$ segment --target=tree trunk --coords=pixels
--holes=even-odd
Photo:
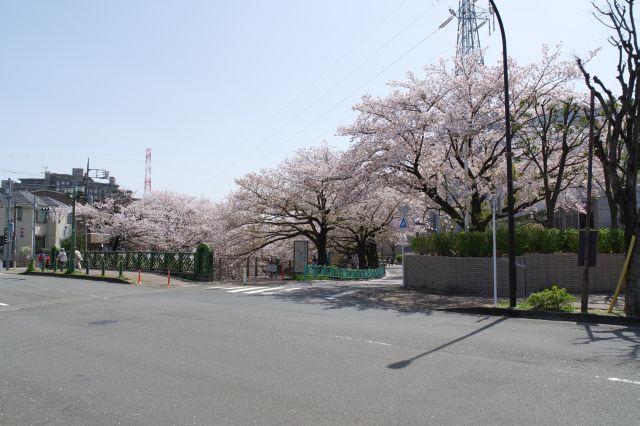
[[[621,221],[624,227],[626,247],[629,247],[630,242],[632,235],[636,235],[637,240],[640,236],[640,231],[637,226],[638,216],[636,206],[636,188],[637,178],[633,169],[633,175],[629,175],[624,189],[617,198],[623,202],[621,208]],[[625,315],[631,317],[640,317],[640,250],[634,249],[627,274],[627,278],[625,294]],[[638,242],[636,240],[636,247]]]
[[[366,247],[367,260],[367,264],[368,268],[378,268],[379,262],[377,251],[377,245],[374,239],[370,238],[367,242]]]
[[[545,221],[543,225],[546,228],[554,228],[555,213],[553,209],[549,209],[549,207],[547,207],[546,217]]]
[[[366,269],[366,245],[364,240],[359,239],[357,243],[358,268],[361,269]]]
[[[315,243],[318,254],[318,258],[317,261],[318,265],[328,265],[327,244],[327,231],[322,231],[317,237]]]

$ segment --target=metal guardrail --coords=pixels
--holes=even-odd
[[[334,266],[306,265],[304,271],[304,279],[327,279],[350,280],[358,280],[373,279],[382,277],[386,274],[384,264],[375,269],[358,269],[338,268]]]
[[[165,271],[170,270],[173,272],[194,272],[194,253],[182,252],[119,252],[83,252],[83,263],[88,261],[91,268],[101,268],[103,260],[106,269],[118,269],[121,261],[123,270],[139,271]]]

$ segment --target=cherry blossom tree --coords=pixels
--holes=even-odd
[[[489,221],[488,197],[506,186],[505,165],[505,135],[502,112],[503,106],[502,66],[483,66],[474,55],[459,58],[451,70],[444,61],[436,66],[425,67],[423,79],[409,73],[405,81],[389,83],[394,91],[384,98],[364,97],[362,102],[353,108],[360,113],[354,124],[339,128],[339,134],[349,136],[353,139],[350,156],[355,157],[372,173],[383,174],[391,185],[400,191],[424,194],[431,208],[440,210],[461,227],[465,227],[468,214],[469,230],[483,230]],[[536,101],[576,78],[577,73],[572,63],[560,59],[560,53],[544,48],[541,62],[523,67],[510,63],[513,134],[515,138],[530,118],[527,114]],[[524,167],[517,172],[516,199],[516,211],[521,211],[541,200],[540,193],[531,184],[535,177]]]
[[[349,255],[356,253],[358,260],[358,268],[362,269],[371,268],[377,268],[379,264],[377,252],[377,241],[384,237],[398,215],[398,208],[400,201],[398,193],[390,188],[378,187],[377,191],[371,188],[363,189],[344,210],[341,215],[341,220],[336,223],[336,231],[333,236],[332,243],[342,252]],[[354,182],[354,187],[358,184]]]
[[[525,174],[533,176],[533,182],[539,193],[543,198],[545,209],[544,226],[554,227],[554,215],[558,207],[572,209],[578,205],[586,174],[588,128],[589,124],[588,103],[584,95],[567,90],[560,90],[556,93],[536,100],[530,109],[528,123],[522,127],[516,140],[516,150],[520,155],[519,163]]]
[[[254,251],[281,241],[297,238],[306,238],[313,243],[317,251],[317,263],[323,265],[328,263],[327,251],[329,234],[333,229],[341,211],[349,201],[347,196],[350,192],[344,184],[348,177],[341,173],[339,167],[342,154],[323,143],[318,147],[297,150],[293,158],[286,160],[274,169],[265,169],[258,173],[250,173],[235,181],[239,189],[231,195],[236,208],[244,212],[235,227],[242,229],[245,237],[251,239],[250,249]]]

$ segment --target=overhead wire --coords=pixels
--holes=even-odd
[[[318,97],[292,117],[284,124],[241,155],[238,160],[230,163],[222,169],[225,171],[234,166],[240,163],[245,156],[254,152],[288,127],[298,118],[312,107],[318,102],[361,68],[386,47],[406,31],[417,22],[441,0],[437,0],[432,3],[405,26],[402,30],[386,41],[371,54],[330,87]],[[438,27],[434,31],[409,50],[402,55],[373,78],[374,79],[393,65],[413,50],[440,29]],[[347,56],[354,48],[350,48],[348,52],[340,57],[341,59]],[[305,92],[309,87],[313,86],[316,82],[314,82],[302,91]],[[374,30],[386,20],[386,19],[377,24]],[[362,41],[358,41],[355,46],[359,45]],[[371,29],[367,34],[374,32]],[[362,89],[361,85],[356,91]],[[406,3],[405,1],[401,6]],[[369,80],[365,85],[369,83]]]

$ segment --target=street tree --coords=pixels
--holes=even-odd
[[[301,237],[311,241],[317,251],[317,260],[320,265],[328,265],[327,246],[330,232],[335,229],[335,225],[341,211],[349,201],[346,183],[348,179],[339,168],[342,156],[340,152],[330,148],[325,142],[319,146],[298,150],[294,156],[273,169],[265,169],[258,173],[250,173],[235,181],[239,188],[231,196],[236,207],[244,212],[235,227],[241,227],[245,236],[253,241],[252,250],[254,251],[278,242]]]
[[[627,246],[633,235],[640,238],[640,230],[638,226],[637,189],[640,134],[640,50],[634,12],[636,0],[609,0],[604,6],[592,5],[595,9],[594,15],[600,23],[611,30],[612,34],[609,41],[617,53],[614,76],[616,83],[608,84],[599,76],[588,71],[588,63],[578,58],[577,63],[583,75],[587,87],[593,91],[602,117],[606,123],[606,129],[595,142],[594,151],[599,160],[611,191],[611,195],[619,210],[620,222],[624,230]],[[640,316],[640,250],[635,250],[626,277],[625,313],[629,316]]]
[[[391,94],[382,98],[367,96],[353,109],[360,113],[353,124],[339,128],[339,134],[352,137],[351,157],[358,158],[371,173],[384,174],[390,185],[400,191],[423,195],[432,208],[441,211],[462,228],[467,226],[471,230],[483,230],[490,220],[488,201],[491,194],[506,192],[505,132],[503,124],[503,81],[502,66],[484,66],[475,54],[457,57],[454,67],[448,68],[446,63],[425,67],[423,79],[409,72],[405,81],[389,83],[393,89]],[[575,65],[561,59],[559,50],[551,51],[545,47],[541,61],[527,66],[517,66],[514,62],[509,63],[512,89],[512,133],[515,139],[529,118],[528,113],[537,100],[558,89],[576,77]],[[540,194],[530,185],[534,178],[530,168],[522,167],[517,170],[516,211],[525,210],[541,200]],[[498,216],[506,216],[505,209]]]

